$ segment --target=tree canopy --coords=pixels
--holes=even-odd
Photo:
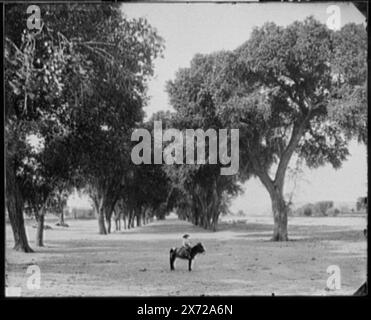
[[[52,196],[55,188],[59,189],[65,180],[78,187],[89,184],[95,192],[93,198],[98,198],[100,215],[110,217],[115,200],[124,180],[124,170],[128,165],[130,157],[129,144],[131,130],[143,120],[143,107],[147,101],[146,84],[153,71],[153,61],[162,51],[163,41],[145,19],[129,19],[122,14],[118,5],[95,5],[63,4],[56,6],[44,4],[39,6],[41,10],[41,29],[29,31],[26,27],[27,14],[26,5],[7,6],[5,30],[6,35],[5,52],[7,179],[7,198],[9,215],[15,236],[16,249],[30,251],[24,230],[22,212],[26,194],[28,198],[36,196],[35,192],[28,192],[26,186],[38,186],[46,192],[42,202],[46,202],[48,194]],[[33,152],[28,140],[31,135],[43,145],[37,153]],[[105,234],[105,227],[100,231]]]
[[[339,31],[332,31],[311,16],[303,21],[297,21],[286,27],[282,27],[272,23],[267,23],[253,30],[249,39],[235,50],[218,52],[207,55],[196,55],[191,62],[190,68],[180,69],[175,78],[168,86],[170,101],[176,112],[176,116],[182,119],[186,125],[207,126],[215,125],[240,130],[240,180],[244,180],[256,175],[268,191],[271,197],[275,223],[273,240],[287,240],[287,204],[283,195],[285,174],[293,154],[304,160],[307,166],[315,168],[328,163],[338,169],[349,154],[348,142],[354,138],[367,143],[367,106],[366,102],[367,36],[364,26],[352,24],[346,25]]]

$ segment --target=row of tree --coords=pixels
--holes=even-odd
[[[312,169],[330,163],[336,170],[349,155],[348,144],[353,138],[367,145],[367,34],[364,25],[348,24],[338,31],[331,30],[311,16],[302,22],[296,22],[284,28],[271,22],[254,29],[248,40],[235,50],[218,52],[205,55],[198,54],[192,59],[190,67],[178,70],[175,80],[169,82],[167,88],[171,104],[175,111],[171,114],[158,114],[170,126],[183,130],[190,128],[239,129],[239,173],[235,176],[220,176],[221,166],[207,163],[203,165],[183,165],[169,166],[165,169],[176,191],[174,207],[179,215],[198,225],[214,229],[220,213],[226,210],[230,197],[238,193],[240,183],[252,177],[258,177],[270,195],[274,222],[273,240],[288,240],[287,217],[291,203],[284,190],[285,177],[292,159],[296,158],[297,163],[304,163]]]
[[[131,131],[143,121],[143,107],[146,102],[146,82],[153,73],[153,60],[160,55],[163,48],[163,41],[145,19],[127,19],[117,5],[94,5],[64,4],[60,5],[40,5],[40,28],[29,30],[27,26],[27,5],[10,5],[6,7],[5,36],[5,86],[6,100],[5,123],[6,163],[6,205],[14,236],[16,250],[31,252],[26,235],[23,214],[25,206],[30,207],[38,222],[37,245],[43,245],[42,233],[45,213],[52,207],[63,207],[66,197],[74,187],[89,193],[98,213],[99,231],[104,234],[110,231],[110,222],[116,203],[125,203],[131,226],[133,217],[138,217],[145,212],[148,218],[155,214],[163,215],[160,198],[143,196],[152,188],[153,194],[162,190],[149,185],[159,174],[157,168],[134,167],[130,161]]]

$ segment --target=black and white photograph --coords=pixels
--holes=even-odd
[[[340,297],[367,296],[368,154],[368,2],[254,1],[195,1],[78,2],[8,2],[3,4],[4,156],[4,298],[67,297]],[[232,314],[232,305],[219,303],[199,309],[154,309],[146,305],[136,311],[138,315],[203,312],[218,315]]]

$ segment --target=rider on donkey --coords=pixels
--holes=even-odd
[[[190,236],[189,234],[184,234],[182,238],[183,240],[183,246],[184,250],[186,250],[188,256],[190,257],[191,251],[191,247],[192,249],[191,245]]]

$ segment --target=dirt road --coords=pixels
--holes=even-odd
[[[69,220],[70,228],[55,227],[55,221],[46,221],[54,229],[45,231],[45,247],[36,249],[34,243],[35,229],[31,227],[32,222],[28,221],[27,230],[31,245],[38,252],[30,254],[19,253],[12,250],[13,240],[10,226],[6,225],[6,270],[9,287],[21,287],[21,296],[151,296],[208,295],[315,295],[350,295],[366,280],[367,253],[366,242],[362,232],[367,220],[363,217],[299,218],[289,218],[289,242],[277,243],[269,241],[272,231],[272,217],[253,217],[237,221],[225,218],[220,224],[218,232],[209,232],[182,221],[172,218],[127,231],[115,232],[107,236],[97,234],[97,220]],[[187,261],[177,260],[175,272],[169,271],[169,248],[181,245],[181,236],[184,232],[191,234],[193,242],[201,241],[208,251],[197,258],[192,272],[187,272]],[[336,291],[325,291],[328,275],[326,271],[331,264],[339,266],[341,273],[341,289]],[[34,264],[38,265],[41,272],[40,289],[33,290],[27,289],[27,281],[31,275],[27,273],[27,267]]]

